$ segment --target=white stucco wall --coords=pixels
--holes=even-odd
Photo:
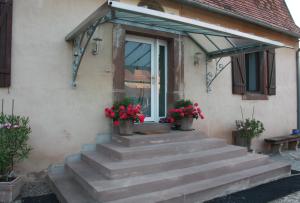
[[[276,49],[276,81],[277,91],[276,96],[269,96],[267,100],[242,100],[242,96],[232,94],[232,83],[231,66],[227,67],[217,78],[212,84],[210,93],[206,93],[206,81],[205,77],[206,71],[204,54],[201,55],[201,62],[199,66],[194,66],[194,54],[200,51],[191,40],[185,38],[185,56],[184,60],[185,68],[185,97],[199,102],[199,103],[206,115],[206,119],[202,121],[196,121],[195,126],[204,131],[210,136],[224,138],[231,144],[231,133],[235,126],[235,120],[241,119],[241,113],[240,106],[244,111],[244,117],[252,117],[253,106],[255,109],[255,118],[260,120],[264,123],[266,130],[260,138],[254,140],[253,145],[256,150],[261,151],[263,147],[263,139],[267,137],[286,135],[290,133],[291,129],[297,128],[297,112],[296,59],[296,50],[285,48]],[[209,63],[209,70],[213,71],[215,62]],[[226,64],[230,59],[228,56],[222,64]]]
[[[64,41],[64,37],[81,21],[99,6],[104,0],[16,0],[14,6],[13,29],[12,68],[12,86],[8,89],[0,89],[0,99],[5,98],[5,112],[10,113],[10,101],[15,98],[15,113],[30,117],[31,121],[32,133],[30,143],[34,149],[31,154],[29,159],[19,165],[19,169],[25,172],[42,170],[47,168],[49,164],[62,162],[65,156],[78,152],[82,144],[94,143],[96,134],[110,132],[109,121],[103,117],[103,108],[112,104],[112,24],[106,24],[96,33],[102,40],[100,55],[93,56],[89,47],[81,65],[78,76],[78,86],[75,90],[71,88],[72,45]],[[185,38],[185,89],[185,97],[198,102],[207,116],[205,120],[195,122],[195,127],[206,132],[210,136],[225,138],[230,143],[235,120],[240,118],[240,104],[246,111],[245,115],[250,115],[254,104],[256,110],[255,117],[263,121],[267,130],[263,137],[287,134],[291,128],[296,128],[296,84],[295,51],[290,49],[280,49],[276,50],[277,75],[277,95],[270,97],[268,101],[243,101],[240,96],[232,96],[231,85],[231,69],[227,67],[212,85],[212,93],[206,94],[205,75],[205,61],[203,57],[199,66],[194,66],[194,54],[200,50],[189,40]],[[257,146],[263,142],[256,142]]]
[[[75,90],[71,88],[72,45],[63,39],[66,35],[85,18],[89,15],[101,4],[102,0],[85,0],[83,4],[81,0],[16,0],[14,4],[12,53],[12,85],[10,89],[0,89],[0,99],[5,98],[5,112],[10,114],[11,100],[15,98],[15,113],[30,117],[32,132],[30,143],[34,149],[27,160],[20,165],[20,169],[27,171],[33,170],[37,171],[47,168],[50,163],[62,162],[65,156],[80,150],[82,144],[94,142],[96,134],[100,132],[110,132],[109,125],[107,119],[102,119],[104,107],[112,103],[112,34],[112,25],[106,25],[98,32],[103,41],[101,52],[99,56],[93,56],[89,47],[80,67],[78,78],[78,86]]]

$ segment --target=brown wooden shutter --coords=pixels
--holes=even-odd
[[[12,0],[0,0],[0,87],[9,87],[11,83],[11,50],[12,28]]]
[[[276,95],[276,71],[275,54],[275,49],[271,49],[266,51],[267,55],[267,63],[268,81],[268,95]]]
[[[232,56],[231,61],[232,59],[232,88],[233,94],[244,94],[246,90],[246,77],[245,58],[245,54],[242,54],[238,55]]]

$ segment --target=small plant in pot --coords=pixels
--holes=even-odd
[[[242,120],[237,120],[236,123],[236,131],[233,132],[234,139],[234,143],[237,145],[247,147],[248,151],[251,151],[251,142],[253,138],[258,137],[262,134],[265,130],[264,126],[262,122],[254,118],[254,106],[253,109],[252,117],[244,119],[243,110],[241,106],[241,108]]]
[[[141,106],[140,104],[134,105],[132,101],[128,98],[125,98],[125,99],[119,102],[115,102],[113,106],[110,108],[105,108],[105,116],[111,119],[112,119],[113,123],[114,126],[118,126],[120,135],[132,135],[133,133],[133,127],[134,123],[143,123],[145,118],[145,117],[141,112]]]
[[[204,115],[198,104],[199,103],[193,103],[192,101],[183,99],[175,102],[174,107],[174,108],[169,110],[169,114],[168,119],[171,123],[175,123],[175,129],[178,129],[186,131],[193,130],[192,126],[193,124],[193,120],[199,118],[204,119]]]
[[[17,176],[14,172],[14,167],[18,162],[27,158],[32,148],[27,144],[31,132],[31,128],[29,126],[29,118],[25,117],[18,116],[12,115],[6,115],[2,113],[0,115],[0,202],[10,202],[14,200],[19,194],[24,183],[22,176]]]

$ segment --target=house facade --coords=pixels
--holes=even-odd
[[[1,36],[1,78],[0,98],[4,98],[4,113],[11,113],[11,101],[15,103],[14,113],[30,117],[32,132],[30,143],[33,149],[29,159],[18,167],[28,172],[45,170],[51,163],[62,162],[66,156],[78,152],[83,144],[94,143],[97,135],[99,139],[108,139],[112,131],[112,124],[104,116],[103,109],[124,96],[133,98],[142,103],[147,122],[158,122],[160,118],[166,116],[167,110],[176,99],[185,98],[198,102],[206,116],[204,120],[194,122],[194,128],[205,132],[208,136],[227,139],[228,144],[232,143],[232,131],[235,127],[235,120],[241,119],[241,108],[245,118],[253,115],[264,123],[266,130],[262,136],[253,142],[253,148],[258,151],[264,151],[264,138],[289,134],[291,129],[297,128],[297,67],[296,58],[300,30],[295,24],[283,0],[269,1],[204,1],[168,1],[145,1],[131,0],[109,1],[112,5],[103,0],[42,0],[38,1],[32,0],[0,0],[1,11],[8,10],[5,23],[0,24]],[[92,16],[99,15],[106,9],[114,9],[119,19],[99,21],[92,36],[83,36],[83,47],[76,47],[76,38],[87,30],[87,25],[92,26],[100,19]],[[81,53],[79,48],[85,48],[85,53],[81,59]],[[153,16],[146,13],[143,17],[140,13],[153,11]],[[160,18],[160,14],[167,14]],[[143,10],[132,11],[139,8]]]

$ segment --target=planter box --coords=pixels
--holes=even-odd
[[[3,203],[9,203],[16,199],[20,193],[23,185],[24,185],[24,182],[23,177],[17,177],[17,178],[10,182],[0,182],[0,202]]]
[[[246,138],[242,136],[241,136],[239,131],[234,131],[233,130],[232,135],[233,144],[238,146],[247,147],[248,151],[252,150],[251,149],[251,139]]]

